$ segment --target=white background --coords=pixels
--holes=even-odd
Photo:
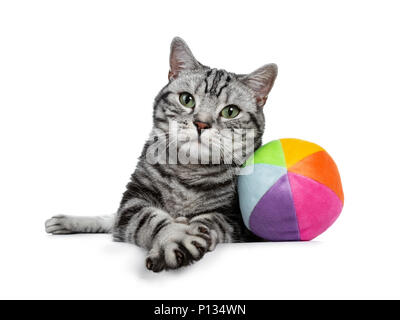
[[[399,133],[400,21],[397,1],[167,1],[80,1],[1,1],[0,6],[0,248],[0,298],[66,298],[189,299],[346,298],[400,298],[399,253]],[[223,244],[195,265],[180,271],[154,274],[144,269],[144,250],[127,244],[113,243],[108,235],[51,236],[44,233],[44,220],[55,214],[107,214],[115,211],[151,127],[152,101],[167,79],[170,40],[177,34],[185,39],[198,59],[205,64],[240,73],[249,72],[266,63],[275,62],[280,66],[278,78],[266,106],[267,128],[264,141],[285,137],[296,137],[320,143],[335,159],[341,172],[346,199],[341,218],[325,233],[310,243]]]

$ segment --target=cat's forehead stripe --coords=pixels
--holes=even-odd
[[[228,74],[225,81],[225,85],[224,83],[220,88],[218,94],[217,92],[217,97],[219,97],[223,90],[224,89],[227,87],[231,79],[231,78]]]
[[[220,81],[223,74],[223,72],[219,70],[217,70],[214,77],[213,82],[210,91],[211,96],[216,94],[216,90],[218,86]]]
[[[214,95],[218,97],[219,97],[222,92],[223,89],[227,87],[231,79],[231,77],[227,71],[219,69],[212,69],[207,72],[204,81],[205,84],[204,89],[204,93],[207,94]]]

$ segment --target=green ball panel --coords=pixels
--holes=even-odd
[[[286,168],[286,163],[284,154],[282,146],[280,140],[274,140],[256,150],[256,152],[248,159],[244,165],[244,167],[250,165],[260,163],[274,165],[284,167]]]

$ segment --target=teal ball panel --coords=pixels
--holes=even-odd
[[[268,164],[259,163],[247,166],[241,170],[241,174],[238,179],[238,190],[240,207],[245,226],[250,229],[250,217],[255,207],[259,201],[264,195],[281,177],[287,173],[287,169],[283,167]]]

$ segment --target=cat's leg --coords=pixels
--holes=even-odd
[[[202,258],[204,254],[212,249],[214,243],[213,238],[217,236],[211,232],[208,227],[200,223],[191,225],[186,218],[179,218],[175,219],[167,212],[150,204],[144,200],[135,198],[128,201],[126,205],[121,208],[117,216],[113,232],[115,240],[133,243],[149,250],[146,260],[146,267],[150,270],[157,272],[168,269],[176,269],[180,267],[188,265]]]
[[[229,243],[234,242],[238,243],[259,242],[263,242],[267,241],[261,238],[256,235],[245,226],[241,217],[240,209],[237,210],[233,209],[229,216],[217,212],[202,214],[195,216],[190,219],[190,223],[193,224],[200,223],[207,226],[211,230],[216,231],[217,235],[216,243]]]
[[[225,215],[215,212],[212,213],[202,214],[193,217],[189,220],[190,225],[200,227],[205,225],[209,230],[212,237],[212,249],[219,243],[228,243],[237,241],[241,236],[237,234],[239,229],[235,225],[233,221],[229,220]]]
[[[55,216],[47,220],[45,224],[46,232],[57,235],[63,234],[84,233],[111,233],[114,224],[115,218],[115,214],[111,215],[103,216],[77,216],[61,215]]]

